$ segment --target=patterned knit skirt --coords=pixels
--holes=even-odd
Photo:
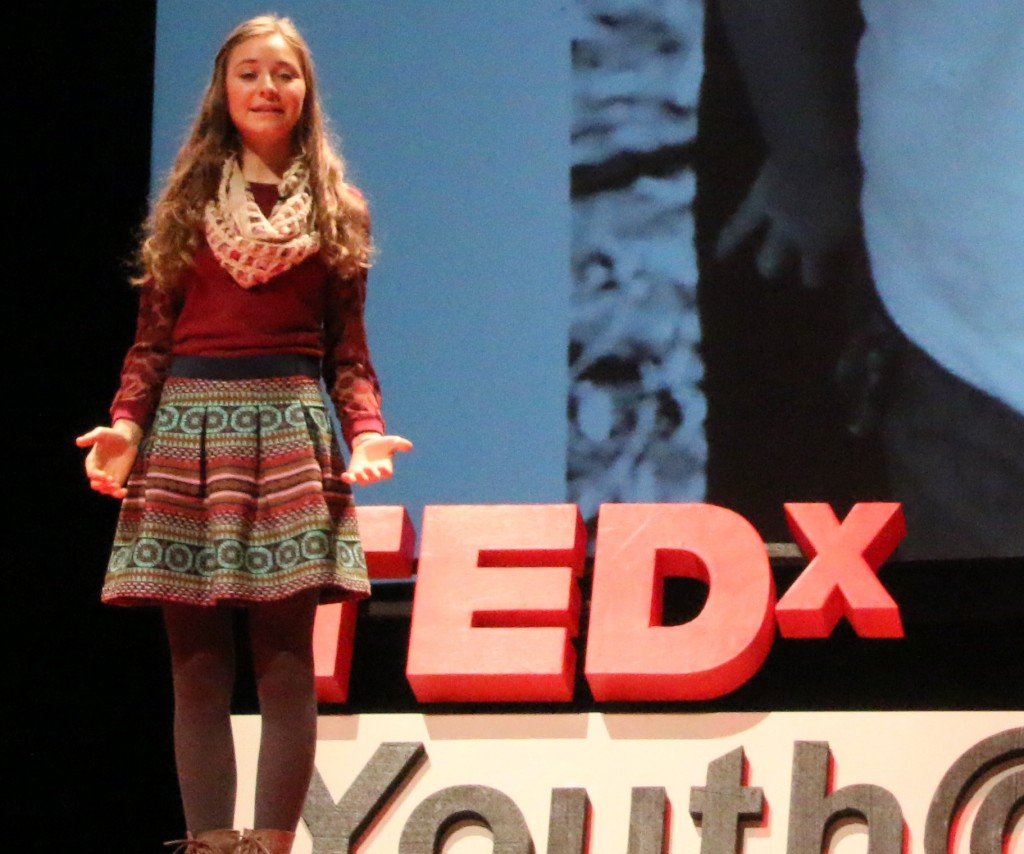
[[[365,596],[370,589],[349,486],[339,479],[344,465],[317,380],[302,375],[261,379],[198,379],[174,376],[166,380],[151,430],[141,446],[122,506],[102,595],[104,602],[121,605],[180,603],[206,605],[278,600],[312,588],[320,589],[323,603]]]

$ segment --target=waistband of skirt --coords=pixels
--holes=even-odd
[[[293,353],[274,353],[239,356],[218,356],[174,355],[168,374],[172,377],[215,380],[233,380],[275,378],[297,376],[319,379],[321,375],[320,358],[315,356]]]

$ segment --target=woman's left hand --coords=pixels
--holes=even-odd
[[[390,435],[369,434],[367,438],[357,437],[351,456],[349,467],[342,475],[342,480],[350,484],[366,485],[391,477],[393,473],[393,455],[397,452],[406,452],[412,449],[413,445],[410,441],[400,436]]]

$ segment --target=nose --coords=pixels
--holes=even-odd
[[[265,97],[272,98],[278,97],[278,89],[272,73],[268,72],[260,76],[260,94]]]

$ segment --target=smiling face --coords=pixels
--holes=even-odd
[[[306,93],[306,85],[299,56],[279,32],[243,40],[230,51],[226,67],[226,93],[229,115],[245,147],[256,152],[275,153],[277,157],[291,155],[293,130],[301,117]]]

